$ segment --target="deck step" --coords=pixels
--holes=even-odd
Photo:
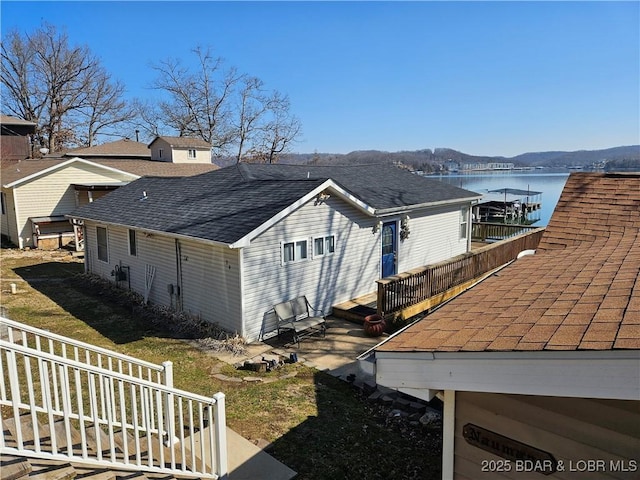
[[[71,464],[54,460],[50,460],[31,458],[30,462],[32,470],[29,475],[28,478],[32,480],[70,480],[75,478],[77,473],[75,469]]]
[[[32,468],[28,458],[10,455],[0,455],[0,472],[2,480],[17,480],[27,476],[32,472]]]

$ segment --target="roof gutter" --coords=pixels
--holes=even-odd
[[[106,222],[87,217],[83,217],[66,214],[65,217],[72,220],[76,219],[78,220],[95,222],[95,223],[103,225],[110,225],[123,228],[132,229],[153,235],[166,236],[172,238],[192,241],[209,245],[221,246],[230,248],[234,248],[228,243],[194,237],[170,232],[150,229],[119,223],[111,222],[113,221]]]
[[[434,207],[468,202],[472,203],[477,201],[483,197],[481,196],[475,196],[473,197],[459,198],[452,200],[445,200],[425,203],[412,205],[380,209],[375,210],[375,216],[386,216],[417,209]]]

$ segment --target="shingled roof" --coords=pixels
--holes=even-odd
[[[569,178],[536,254],[524,257],[471,289],[375,349],[382,352],[591,350],[640,349],[640,173],[624,174],[574,173]]]
[[[150,147],[156,140],[161,139],[165,141],[175,148],[210,148],[211,146],[209,143],[199,138],[191,137],[160,136],[157,136],[148,146]]]
[[[126,139],[119,140],[89,147],[85,147],[72,149],[64,153],[64,157],[75,157],[88,158],[97,157],[108,158],[112,157],[148,159],[152,156],[149,147],[144,143],[138,142]]]
[[[104,158],[91,158],[89,162],[113,168],[137,176],[159,176],[163,177],[190,176],[199,174],[218,169],[215,164],[179,164],[147,160],[135,160]],[[64,158],[46,159],[29,159],[16,162],[2,162],[1,171],[2,185],[7,186],[46,172],[57,167],[62,167],[75,159]]]
[[[417,206],[437,205],[448,202],[457,202],[478,198],[477,194],[433,180],[423,178],[391,166],[376,165],[340,167],[326,167],[240,164],[189,178],[142,178],[100,199],[73,212],[71,216],[103,222],[191,237],[209,241],[233,244],[329,180],[372,210],[386,211],[401,208],[407,210]],[[146,200],[141,199],[146,192]]]

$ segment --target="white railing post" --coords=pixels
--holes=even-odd
[[[215,472],[218,476],[219,479],[226,480],[228,479],[227,464],[227,451],[226,428],[225,395],[221,392],[217,392],[213,397],[215,402],[214,411],[215,447],[214,445],[216,458]]]
[[[165,416],[164,423],[165,425],[167,438],[165,440],[165,444],[168,448],[180,440],[175,436],[175,425],[174,402],[173,394],[165,394]],[[170,361],[166,361],[162,363],[164,369],[163,374],[163,384],[167,387],[172,389],[174,385],[173,382],[173,363]]]

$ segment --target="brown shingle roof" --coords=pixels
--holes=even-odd
[[[161,136],[154,139],[149,146],[159,138],[164,140],[168,143],[173,147],[182,148],[210,148],[210,144],[200,138],[190,137]]]
[[[65,152],[64,156],[69,157],[78,157],[85,158],[98,156],[101,157],[139,157],[143,159],[151,157],[150,149],[145,143],[137,142],[127,139],[120,140],[90,147],[80,148],[73,149]]]
[[[37,125],[36,123],[25,120],[15,117],[7,115],[0,115],[0,124],[9,125],[16,125],[33,126]]]
[[[468,291],[378,347],[378,351],[508,351],[640,349],[640,173],[627,175],[579,173],[570,176],[536,254],[522,258]]]
[[[179,164],[147,160],[133,160],[106,158],[92,158],[88,161],[120,170],[139,176],[150,176],[175,177],[196,175],[218,169],[215,164]],[[18,162],[3,162],[1,170],[2,185],[7,185],[68,161],[69,157],[62,159],[31,159]]]

